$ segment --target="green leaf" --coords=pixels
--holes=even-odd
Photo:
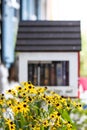
[[[51,114],[53,112],[54,108],[53,107],[49,105],[48,108],[49,114]]]
[[[20,115],[21,119],[20,117],[21,121],[20,119],[21,123],[21,127],[23,128],[26,123],[26,121],[22,113]]]
[[[72,121],[68,112],[64,109],[61,114],[63,118],[64,119],[71,122],[72,124]]]
[[[40,130],[44,130],[44,126],[41,126]]]

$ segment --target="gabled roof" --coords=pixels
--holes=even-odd
[[[81,36],[80,31],[81,33],[80,26],[80,21],[20,21],[19,26],[17,38],[16,49],[16,51],[22,52],[41,51],[58,51],[56,52],[63,51],[80,51],[81,49]]]

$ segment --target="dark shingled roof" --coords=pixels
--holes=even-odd
[[[16,51],[23,52],[29,52],[34,51],[38,52],[42,51],[47,52],[45,51],[50,51],[55,52],[53,51],[59,52],[66,51],[73,51],[71,52],[80,51],[81,49],[81,36],[80,31],[81,33],[80,25],[80,21],[20,21],[19,26],[17,38],[16,49]]]

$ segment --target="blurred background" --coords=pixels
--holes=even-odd
[[[15,58],[15,54],[14,50],[16,41],[16,38],[18,26],[19,20],[80,20],[81,22],[81,29],[82,45],[82,49],[80,53],[80,76],[87,76],[87,61],[86,63],[87,55],[86,56],[87,48],[87,16],[86,18],[87,7],[86,9],[87,1],[85,0],[4,0],[2,1],[0,0],[0,61],[5,62],[6,66],[9,68],[12,63],[14,62]],[[1,40],[2,42],[2,47],[1,44]],[[2,36],[2,41],[1,39]],[[2,57],[1,55],[2,52]]]
[[[87,77],[87,60],[86,62],[87,56],[87,19],[86,15],[87,9],[87,0],[4,0],[0,0],[0,62],[4,64],[7,69],[10,70],[10,69],[14,63],[16,65],[16,69],[15,72],[17,72],[16,75],[17,76],[18,72],[17,68],[18,62],[18,58],[16,55],[15,49],[16,45],[17,36],[19,21],[38,20],[63,20],[77,20],[81,22],[81,43],[82,47],[80,53],[80,66],[79,70],[80,74],[80,77]],[[11,71],[8,72],[11,74]]]

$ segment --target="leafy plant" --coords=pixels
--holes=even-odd
[[[76,124],[76,128],[78,128],[78,130],[87,130],[87,104],[86,104],[79,99],[77,100],[79,103],[80,101],[83,107],[84,108],[80,111],[76,110],[78,109],[73,109],[70,114],[71,118],[74,122]]]
[[[75,123],[70,116],[70,114],[72,111],[73,110],[80,111],[82,107],[80,103],[72,100],[73,99],[67,98],[65,98],[52,91],[50,91],[46,88],[48,87],[40,87],[38,86],[36,87],[29,82],[22,82],[21,84],[13,89],[10,89],[6,91],[6,94],[1,94],[0,97],[0,128],[2,128],[2,130],[77,130],[77,127]]]

